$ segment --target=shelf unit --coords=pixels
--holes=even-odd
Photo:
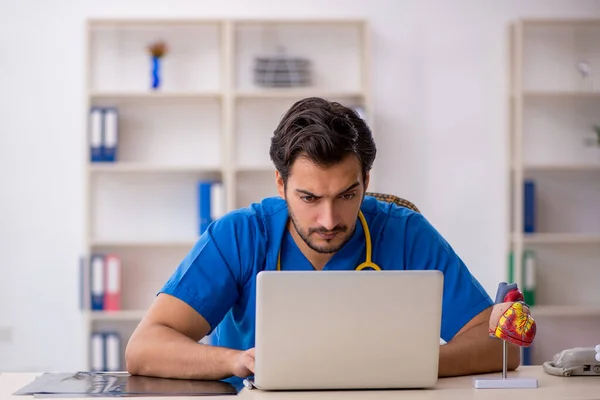
[[[600,20],[520,20],[511,25],[510,44],[511,53],[510,72],[510,233],[508,243],[514,268],[514,279],[522,290],[526,284],[524,255],[533,251],[535,263],[535,302],[532,306],[532,313],[538,324],[538,333],[531,351],[531,363],[538,364],[552,359],[554,354],[568,348],[595,345],[600,324],[600,290],[596,287],[600,279],[600,146],[592,146],[595,136],[593,125],[600,125],[600,50],[595,44],[600,38]],[[535,185],[533,214],[526,204],[525,180],[533,181]],[[533,231],[525,230],[526,214],[534,215],[535,227]],[[583,61],[591,68],[591,75],[581,74],[579,67]]]
[[[142,310],[132,310],[110,311],[92,311],[87,314],[90,322],[97,321],[132,321],[136,322],[142,319],[147,310],[140,309]]]
[[[600,235],[590,234],[559,234],[550,233],[548,234],[532,234],[523,236],[522,241],[525,244],[552,244],[556,245],[565,244],[596,244],[600,245]]]
[[[369,29],[366,21],[350,19],[290,19],[286,20],[212,19],[92,19],[87,22],[86,89],[86,113],[94,106],[117,107],[119,115],[119,143],[116,163],[93,163],[89,161],[89,133],[86,121],[85,163],[86,179],[85,262],[94,254],[116,253],[122,261],[122,311],[92,311],[83,303],[85,346],[83,365],[90,369],[90,332],[112,330],[121,334],[123,350],[130,335],[143,316],[157,292],[193,246],[199,236],[197,184],[200,179],[221,180],[223,184],[227,211],[246,206],[267,196],[276,195],[274,168],[269,158],[269,138],[285,110],[300,98],[318,96],[363,108],[369,125],[374,130],[369,73]],[[312,82],[310,87],[270,88],[256,86],[251,78],[255,56],[273,55],[281,45],[289,56],[307,57],[311,60]],[[146,52],[147,44],[163,39],[170,49],[162,62],[162,87],[158,90],[150,90],[150,58]],[[370,190],[376,188],[377,173],[374,167]],[[83,284],[83,299],[89,299],[89,287]]]
[[[532,307],[532,312],[537,318],[542,317],[559,317],[563,318],[570,317],[576,318],[583,317],[596,318],[600,317],[600,305],[578,305],[556,306],[536,306]]]

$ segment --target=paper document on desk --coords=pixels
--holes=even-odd
[[[231,384],[221,381],[212,381],[173,379],[138,376],[133,376],[126,373],[107,373],[79,372],[77,373],[49,373],[39,376],[32,382],[17,391],[13,395],[33,395],[37,397],[124,397],[143,396],[200,396],[237,395],[238,389]]]

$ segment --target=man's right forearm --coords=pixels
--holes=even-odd
[[[127,370],[130,374],[170,378],[218,380],[232,376],[235,359],[240,352],[236,350],[200,344],[180,333],[164,325],[153,325],[132,336],[127,346],[126,353]]]

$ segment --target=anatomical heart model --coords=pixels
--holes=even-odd
[[[518,289],[516,283],[510,284],[504,282],[499,285],[494,305],[489,322],[489,331],[490,335],[521,347],[528,347],[532,345],[536,334],[536,325],[535,321],[531,315],[529,307],[523,300],[523,295]]]
[[[507,378],[507,343],[523,347],[528,347],[532,345],[536,334],[536,323],[530,312],[530,308],[524,301],[524,297],[516,283],[510,283],[503,282],[499,284],[489,323],[489,335],[503,341],[503,363],[502,376],[497,378],[477,377],[473,378],[473,387],[480,389],[509,388],[537,388],[537,379],[525,378]]]

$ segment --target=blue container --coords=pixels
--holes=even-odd
[[[161,83],[160,78],[160,57],[154,56],[152,56],[152,89],[157,89],[159,88]]]

